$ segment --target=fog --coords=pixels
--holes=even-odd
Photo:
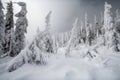
[[[100,16],[100,12],[103,12],[104,6],[103,6],[105,1],[107,1],[111,4],[112,4],[115,10],[117,6],[119,9],[120,5],[119,6],[120,1],[118,0],[12,0],[13,2],[16,1],[14,2],[22,1],[26,2],[27,6],[27,8],[28,12],[27,17],[29,24],[28,29],[27,27],[28,32],[26,36],[27,36],[28,39],[31,39],[36,33],[36,29],[38,29],[38,26],[41,31],[44,30],[45,26],[45,16],[49,13],[47,12],[52,11],[51,20],[51,27],[54,33],[55,32],[64,32],[70,30],[72,28],[72,24],[77,16],[80,20],[84,20],[84,14],[87,13],[89,14],[89,18],[92,23],[93,19],[93,18],[95,14],[98,18]],[[14,13],[15,13],[19,12],[20,8],[18,5],[14,4]],[[11,1],[9,0],[2,0],[2,1],[4,5],[4,7],[6,7],[6,3],[5,2]],[[16,18],[15,19],[16,21]]]

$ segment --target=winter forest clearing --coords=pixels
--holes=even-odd
[[[25,2],[15,2],[9,1],[5,3],[4,3],[0,0],[0,80],[120,80],[120,10],[116,8],[115,12],[111,10],[113,9],[113,8],[111,4],[107,2],[104,2],[104,11],[100,13],[100,17],[94,16],[94,20],[93,23],[90,21],[88,12],[87,14],[86,12],[84,16],[84,20],[83,20],[78,17],[74,20],[73,26],[72,24],[72,29],[65,32],[53,32],[52,28],[51,19],[53,15],[54,17],[52,10],[47,13],[49,14],[46,15],[44,23],[45,23],[45,28],[43,31],[39,29],[39,26],[37,29],[35,34],[36,34],[32,40],[26,39],[26,35],[28,32],[27,28],[29,27],[29,21],[27,18],[27,14],[29,13],[27,10],[27,3]],[[14,5],[16,5],[20,7],[20,11],[18,13],[14,13]],[[3,4],[7,4],[6,8],[4,8]]]

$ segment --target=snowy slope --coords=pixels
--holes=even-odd
[[[81,51],[79,48],[77,51],[77,48],[72,50],[71,52],[72,52],[70,56],[69,57],[65,57],[64,54],[65,48],[59,48],[58,53],[53,55],[49,55],[49,56],[50,57],[46,58],[47,62],[47,64],[43,66],[39,65],[31,64],[26,64],[18,69],[10,73],[6,71],[6,64],[8,64],[7,61],[9,61],[9,57],[7,60],[5,58],[2,62],[1,60],[2,63],[0,63],[0,80],[120,80],[120,55],[118,54],[112,54],[110,50],[105,49],[105,47],[102,47],[96,50],[101,50],[98,52],[102,52],[99,55],[92,59],[91,59],[88,57],[80,57],[80,56],[83,52],[87,51],[87,48],[83,47],[83,50],[81,46]],[[103,54],[104,52],[104,56]]]

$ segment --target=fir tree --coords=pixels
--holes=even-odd
[[[112,6],[106,2],[105,3],[104,17],[104,23],[105,35],[104,34],[105,38],[105,45],[109,46],[108,47],[108,48],[112,46],[113,39],[112,41],[113,33],[113,21],[111,13],[111,10]]]
[[[92,43],[93,39],[94,41],[94,35],[92,29],[92,24],[89,24],[88,32],[89,32],[87,37],[88,39],[88,43],[91,47]]]
[[[75,23],[74,21],[73,27],[71,31],[71,35],[66,48],[66,54],[65,52],[66,56],[69,56],[70,51],[71,47],[75,47],[78,39],[77,38],[77,32],[78,22],[78,18],[76,18]]]
[[[12,51],[10,50],[11,48],[10,49],[11,45],[10,47],[11,42],[12,38],[11,40],[12,36],[11,38],[12,34],[11,36],[12,32],[13,31],[14,31],[14,25],[13,14],[13,5],[11,0],[8,4],[7,2],[7,12],[6,16],[5,29],[5,53]],[[13,30],[12,30],[12,29],[13,29]]]
[[[4,19],[3,6],[1,0],[0,1],[0,54],[1,56],[4,52],[4,45],[5,41],[4,40],[5,34],[4,30],[5,32],[5,23]]]
[[[45,47],[47,51],[48,52],[54,53],[52,52],[54,52],[54,48],[52,47],[54,47],[52,38],[52,34],[50,26],[51,12],[52,14],[51,10],[47,15],[45,19],[46,27],[45,31],[46,37],[45,35],[46,39],[45,37],[46,41],[45,39],[46,47]]]
[[[16,48],[14,52],[16,52],[12,54],[16,54],[15,55],[20,53],[20,51],[24,48],[25,44],[24,46],[25,38],[25,33],[27,33],[27,30],[28,22],[26,18],[27,11],[26,8],[26,3],[22,2],[20,2],[16,3],[20,6],[21,6],[21,11],[15,15],[17,18],[18,16],[18,18],[15,25],[16,25],[15,34],[15,46]]]
[[[120,50],[120,13],[118,9],[117,8],[116,12],[115,25],[113,39],[113,47],[114,51],[119,52]]]

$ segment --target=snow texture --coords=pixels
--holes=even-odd
[[[48,56],[50,57],[46,59],[48,64],[47,64],[44,66],[37,65],[33,64],[26,64],[17,70],[13,72],[9,73],[10,72],[6,72],[6,68],[5,66],[9,63],[4,63],[4,60],[8,60],[6,59],[1,60],[0,67],[2,70],[1,72],[0,70],[1,75],[0,76],[0,80],[8,80],[6,79],[15,80],[119,80],[120,78],[120,68],[119,70],[120,65],[119,60],[120,62],[120,55],[113,55],[110,49],[108,50],[103,46],[104,47],[99,47],[93,46],[93,48],[88,47],[84,45],[80,45],[81,47],[73,49],[71,55],[70,53],[70,57],[65,58],[65,48],[59,48],[57,54],[52,54]],[[92,59],[91,58],[88,54],[88,56],[84,56],[83,54],[87,55],[86,54],[87,51],[91,49],[90,53],[95,53],[93,50],[95,47],[97,51],[100,51],[96,54],[100,54],[98,55]],[[24,50],[23,53],[25,53]],[[28,54],[27,56],[29,56]],[[25,61],[26,63],[26,60]]]

